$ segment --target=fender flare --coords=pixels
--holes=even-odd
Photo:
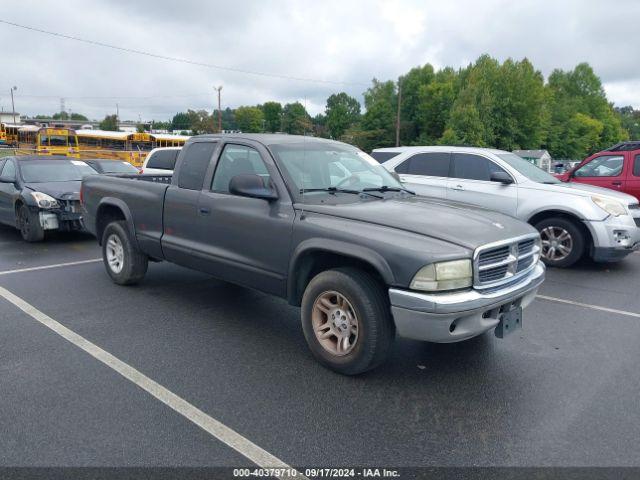
[[[113,197],[103,197],[99,202],[96,210],[95,229],[96,237],[100,246],[102,243],[102,238],[98,238],[97,232],[98,232],[97,226],[98,222],[100,209],[106,206],[118,208],[123,214],[132,237],[133,242],[137,247],[137,239],[132,214],[127,204],[121,199]]]
[[[296,273],[300,267],[304,257],[309,253],[314,252],[336,254],[352,258],[367,263],[378,272],[387,285],[395,285],[395,277],[392,270],[384,257],[375,251],[369,248],[337,240],[318,238],[304,240],[293,250],[289,266],[287,288],[287,297],[290,303],[295,301],[300,292],[297,292],[297,277]]]

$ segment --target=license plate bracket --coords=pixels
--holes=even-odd
[[[499,338],[503,338],[510,333],[521,328],[522,328],[522,314],[523,310],[522,307],[517,307],[501,314],[500,321],[495,330],[495,336]]]

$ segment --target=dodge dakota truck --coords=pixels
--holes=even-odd
[[[295,135],[205,135],[191,138],[179,154],[173,175],[103,175],[84,178],[81,190],[84,225],[101,243],[106,272],[116,284],[126,285],[141,281],[151,261],[166,261],[208,273],[217,278],[276,295],[301,308],[302,330],[313,356],[323,365],[343,374],[357,374],[378,366],[386,358],[396,335],[419,340],[444,343],[466,340],[493,329],[498,338],[522,326],[522,310],[533,300],[546,272],[540,258],[541,240],[535,228],[509,216],[481,208],[418,196],[407,189],[370,156],[349,144]]]

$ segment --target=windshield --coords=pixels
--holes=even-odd
[[[539,183],[561,183],[558,179],[526,160],[512,153],[506,153],[497,155],[499,157],[524,176],[533,181]]]
[[[80,181],[84,176],[98,173],[85,162],[72,160],[70,161],[53,161],[33,161],[21,162],[20,168],[22,177],[25,183],[31,183],[58,182],[73,181]]]
[[[129,163],[120,161],[108,161],[106,162],[101,162],[100,165],[101,168],[104,173],[138,173],[138,169]]]
[[[294,195],[298,196],[300,190],[311,190],[340,189],[361,191],[365,189],[387,187],[395,189],[404,188],[391,174],[374,159],[365,153],[352,146],[311,141],[301,143],[273,145],[270,147],[280,166],[284,168],[286,174],[295,186]],[[310,194],[327,194],[323,191],[318,192],[310,192]]]

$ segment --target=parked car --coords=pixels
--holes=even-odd
[[[375,367],[386,358],[396,332],[401,336],[432,342],[458,342],[494,329],[499,337],[521,326],[522,309],[532,301],[546,271],[539,259],[539,235],[530,225],[502,214],[472,207],[466,208],[420,197],[407,190],[370,156],[352,146],[333,141],[289,135],[253,135],[193,136],[181,150],[170,186],[161,183],[152,175],[95,176],[83,180],[82,193],[85,225],[99,240],[107,273],[116,284],[128,285],[143,279],[149,260],[164,260],[211,274],[215,277],[287,299],[291,305],[301,306],[302,329],[314,357],[327,367],[345,374],[356,374]]]
[[[533,225],[542,235],[542,258],[548,266],[568,267],[587,254],[596,261],[618,261],[640,246],[640,207],[636,198],[626,194],[588,185],[564,183],[513,153],[500,150],[441,146],[443,147],[407,147],[380,149],[373,152],[396,153],[394,157],[384,163],[386,168],[397,173],[406,186],[423,195],[481,206],[516,217]]]
[[[85,162],[60,156],[18,156],[0,159],[0,222],[18,228],[24,240],[34,242],[44,240],[45,231],[56,230],[70,231],[83,229],[80,222],[81,213],[79,195],[81,180],[84,176],[98,173]]]
[[[622,142],[606,150],[590,156],[569,171],[557,176],[561,181],[566,182],[587,184],[602,187],[629,194],[640,200],[640,141]]]
[[[170,174],[173,172],[176,162],[177,157],[182,147],[163,147],[159,148],[156,148],[150,151],[146,158],[140,171],[140,173],[153,174]]]
[[[138,174],[140,170],[128,162],[119,160],[99,159],[85,159],[84,161],[99,173],[103,174],[120,173],[129,173]]]

